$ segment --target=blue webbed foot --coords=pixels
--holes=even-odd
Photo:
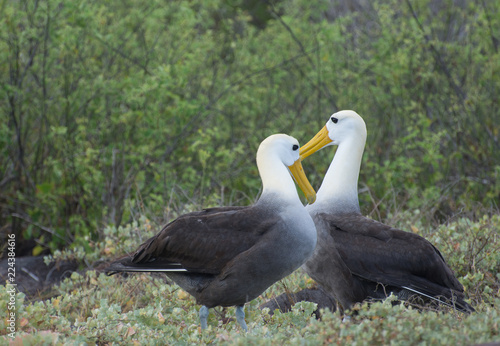
[[[199,314],[200,322],[202,330],[207,328],[207,319],[209,314],[209,310],[206,306],[202,306],[200,309]]]
[[[245,321],[245,317],[244,306],[239,306],[237,307],[236,308],[236,317],[238,322],[241,326],[245,332],[248,332],[248,329]]]

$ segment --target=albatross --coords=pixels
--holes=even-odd
[[[299,142],[294,138],[280,133],[267,138],[261,143],[257,152],[256,160],[263,187],[261,196],[253,206],[211,208],[186,214],[169,223],[156,235],[140,245],[134,254],[111,264],[106,270],[110,276],[118,272],[163,272],[179,286],[193,296],[201,307],[199,316],[202,329],[206,329],[209,309],[218,306],[236,306],[236,317],[243,330],[248,331],[245,321],[244,304],[256,298],[275,282],[287,276],[300,267],[314,251],[317,235],[314,223],[301,202],[291,174],[310,203],[315,201],[315,192],[304,173],[299,154]]]
[[[391,292],[401,300],[410,300],[419,297],[425,300],[438,301],[463,312],[474,312],[473,308],[464,301],[464,289],[436,247],[419,235],[394,228],[363,216],[360,211],[357,188],[360,167],[367,133],[364,121],[355,111],[345,110],[333,114],[322,129],[306,144],[300,150],[301,160],[324,147],[334,145],[339,146],[317,193],[316,203],[305,207],[313,219],[318,233],[317,246],[313,254],[303,266],[306,272],[340,303],[339,310],[343,312],[352,308],[353,304],[369,298],[382,299],[388,296]]]

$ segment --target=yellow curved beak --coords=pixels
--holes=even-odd
[[[326,145],[332,142],[332,141],[329,137],[328,131],[325,125],[310,141],[300,148],[300,152],[299,150],[301,160],[302,160],[324,147]]]
[[[288,167],[294,179],[300,188],[303,192],[309,204],[314,204],[316,197],[316,193],[307,178],[304,171],[301,163],[301,159],[298,159],[294,164]]]

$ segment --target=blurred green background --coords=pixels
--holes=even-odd
[[[47,253],[57,249],[88,245],[90,239],[99,240],[106,225],[119,226],[144,216],[159,224],[186,211],[210,206],[250,204],[258,198],[261,186],[255,162],[255,152],[261,140],[275,132],[288,133],[304,144],[323,126],[330,114],[342,109],[353,109],[365,118],[369,134],[360,176],[360,200],[363,213],[382,220],[395,210],[420,209],[422,217],[439,222],[464,211],[474,214],[479,209],[497,213],[500,197],[499,99],[500,93],[500,2],[491,1],[394,1],[312,1],[201,0],[181,1],[135,1],[5,0],[0,3],[0,238],[14,232],[18,240],[17,255]],[[334,152],[326,149],[303,163],[313,185],[318,188]]]

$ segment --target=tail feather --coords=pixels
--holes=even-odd
[[[387,297],[387,292],[392,291],[398,295],[401,300],[408,300],[412,296],[417,295],[423,298],[431,300],[465,313],[470,313],[475,312],[475,309],[465,301],[463,292],[439,285],[423,278],[413,276],[411,279],[398,277],[393,275],[386,275],[382,278],[366,278],[358,275],[364,282],[365,286],[369,287],[370,292],[369,297],[379,299]],[[385,289],[381,292],[378,285],[382,285]]]
[[[420,290],[406,286],[402,286],[402,288],[417,294],[438,302],[449,307],[465,313],[470,313],[475,312],[475,309],[460,297],[456,295],[450,289],[450,294],[442,295],[438,295],[428,294]]]
[[[105,269],[106,274],[109,276],[116,274],[120,272],[188,272],[180,263],[158,263],[154,261],[147,263],[133,263],[130,258],[126,258],[113,263]]]

